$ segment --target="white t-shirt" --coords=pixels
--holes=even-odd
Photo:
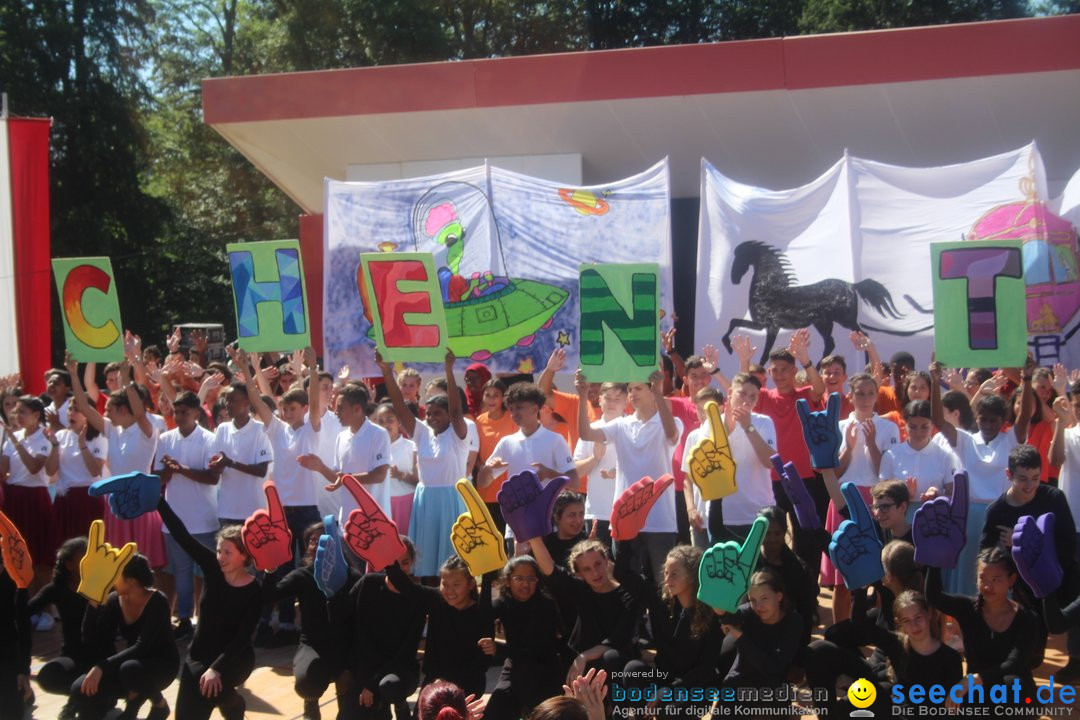
[[[366,419],[355,434],[347,426],[338,435],[333,467],[340,472],[356,474],[370,472],[381,466],[388,466],[391,458],[389,434],[385,429]],[[384,482],[363,485],[365,489],[370,493],[388,518],[392,517],[390,498],[390,483]],[[338,496],[341,507],[339,511],[339,523],[343,531],[349,513],[358,507],[355,500],[347,489],[342,487],[332,492]]]
[[[68,489],[75,487],[87,487],[102,478],[100,474],[96,476],[90,475],[82,456],[78,433],[71,430],[63,429],[56,433],[56,437],[59,443],[59,467],[57,481],[57,494],[64,495]],[[89,452],[94,458],[103,461],[107,458],[108,442],[104,435],[98,434],[91,440],[87,440],[86,444]]]
[[[342,426],[337,416],[334,412],[328,410],[322,414],[317,454],[327,467],[334,468],[336,445],[338,436],[342,430]],[[327,483],[323,482],[324,478],[319,477],[316,482],[315,497],[320,515],[339,515],[341,507],[340,495],[336,492],[327,492],[324,488]],[[306,420],[311,419],[307,415]]]
[[[252,418],[239,430],[231,420],[217,427],[211,455],[223,453],[231,460],[242,464],[253,465],[273,461],[272,451],[262,423]],[[266,498],[262,488],[266,478],[252,475],[231,467],[224,467],[218,485],[218,518],[243,520],[249,517],[256,509],[265,508]]]
[[[458,438],[452,426],[437,436],[425,422],[417,421],[415,425],[413,440],[416,446],[419,477],[419,482],[427,487],[449,487],[465,476],[467,457],[469,452],[468,439]]]
[[[316,506],[316,486],[325,479],[316,472],[301,467],[297,460],[298,455],[317,454],[320,442],[321,431],[316,431],[307,420],[296,430],[273,414],[269,425],[264,426],[273,454],[273,480],[277,488],[282,505],[288,507]]]
[[[3,453],[9,460],[9,476],[6,483],[13,486],[32,487],[46,487],[50,484],[44,466],[36,473],[30,473],[20,456],[13,442],[6,439],[3,443]],[[15,436],[32,457],[48,457],[52,449],[51,442],[44,436],[43,427],[39,428],[27,438],[26,431],[21,429],[15,432]]]
[[[576,467],[567,442],[562,436],[540,425],[531,435],[526,436],[522,430],[500,438],[492,453],[492,457],[499,457],[509,465],[498,477],[504,474],[509,478],[526,470],[535,470],[531,463],[539,463],[560,473],[568,472]]]
[[[416,444],[410,439],[400,435],[391,445],[391,465],[402,473],[413,473],[415,456],[417,451]],[[390,485],[390,494],[392,498],[415,494],[415,485],[402,480],[393,478],[388,475],[387,481]],[[421,423],[418,419],[417,424]]]
[[[467,432],[465,440],[468,452],[479,452],[479,433],[476,424],[472,419],[466,417],[464,418],[467,428]]]
[[[154,427],[159,436],[169,429],[163,416],[151,412],[147,412],[146,415],[148,419]]]
[[[683,426],[679,418],[674,418],[677,430],[676,442],[672,443],[665,435],[659,412],[643,422],[634,415],[622,416],[600,427],[610,445],[607,452],[615,450],[617,463],[615,498],[619,497],[629,486],[647,476],[655,480],[671,472],[671,458],[682,434]],[[642,530],[646,532],[676,533],[675,490],[672,483],[652,508]]]
[[[855,434],[855,446],[852,450],[851,460],[846,470],[840,478],[841,483],[851,482],[858,486],[871,487],[878,482],[878,472],[875,468],[866,445],[863,432],[861,428]],[[899,427],[894,423],[875,414],[871,417],[876,429],[875,445],[882,454],[887,450],[900,444]],[[840,453],[845,453],[847,428],[853,423],[860,423],[853,412],[849,417],[838,424],[842,439]],[[725,521],[726,519],[726,503],[725,505]]]
[[[143,433],[136,421],[126,428],[115,426],[106,417],[105,422],[105,433],[108,443],[108,467],[110,475],[119,475],[134,472],[150,473],[157,446],[158,435],[153,429],[148,437]]]
[[[609,520],[614,500],[616,463],[616,454],[613,448],[608,448],[589,474],[585,508],[585,519]],[[573,457],[575,463],[592,457],[595,443],[579,438]],[[601,419],[590,424],[593,429],[600,429],[605,422]]]
[[[761,509],[775,504],[770,468],[763,467],[746,432],[741,425],[737,424],[728,436],[733,458],[736,464],[736,492],[724,498],[723,507],[724,522],[733,525],[749,525],[753,523]],[[711,424],[707,419],[703,425],[690,433],[685,444],[682,467],[687,476],[687,483],[691,484],[699,512],[707,519],[709,503],[701,499],[699,489],[688,477],[691,451],[700,440],[711,436]],[[774,423],[770,417],[751,412],[751,424],[769,447],[775,450],[777,442]]]
[[[956,452],[962,467],[967,471],[969,478],[970,502],[991,503],[1009,488],[1006,473],[1009,452],[1019,444],[1013,431],[1000,432],[989,444],[985,442],[981,432],[970,433],[958,428]]]
[[[916,495],[910,499],[913,504],[921,504],[921,496],[931,487],[936,487],[939,491],[943,491],[946,483],[952,484],[954,474],[959,462],[953,452],[944,450],[938,443],[930,442],[922,450],[915,450],[907,443],[901,443],[890,448],[883,454],[879,475],[880,480],[916,478]]]
[[[1059,487],[1065,494],[1076,524],[1080,528],[1080,425],[1065,429],[1064,434],[1064,447],[1065,457],[1059,474]]]
[[[526,470],[537,470],[531,464],[537,462],[562,474],[568,472],[576,467],[567,442],[562,436],[540,425],[531,435],[526,436],[522,430],[501,438],[496,445],[491,456],[500,458],[508,464],[504,472],[507,477],[512,477]],[[505,536],[514,539],[512,528],[507,523]],[[541,480],[541,484],[546,486],[548,481]]]
[[[215,532],[221,527],[218,518],[218,486],[197,482],[186,475],[173,474],[165,489],[165,498],[190,532],[195,533]],[[186,467],[202,470],[208,469],[210,459],[214,454],[215,434],[199,425],[185,438],[178,427],[167,431],[158,439],[158,450],[154,465],[155,472],[164,469],[163,458],[167,455]],[[164,526],[161,531],[169,533]]]
[[[71,397],[67,397],[58,409],[56,406],[54,401],[45,409],[56,413],[60,423],[64,428],[68,428],[69,424],[69,418],[68,411],[71,404]]]

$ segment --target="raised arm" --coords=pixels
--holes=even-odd
[[[553,400],[554,380],[554,375],[565,367],[565,360],[566,354],[564,349],[560,347],[556,347],[549,356],[549,359],[537,382],[537,386],[547,397],[549,402]]]
[[[1066,397],[1062,396],[1055,399],[1052,408],[1055,414],[1055,422],[1054,433],[1049,450],[1049,461],[1051,465],[1062,467],[1066,460],[1064,432],[1074,421],[1071,405]]]
[[[154,432],[154,428],[147,416],[145,407],[135,385],[132,381],[128,363],[126,361],[120,365],[119,381],[122,390],[124,390],[136,422],[144,436],[151,437]]]
[[[672,445],[677,445],[680,439],[680,432],[669,403],[663,394],[663,374],[659,371],[655,371],[650,375],[649,382],[657,406],[665,436]],[[579,405],[586,405],[582,401]]]
[[[458,438],[463,440],[467,437],[468,429],[464,419],[463,409],[461,403],[461,397],[453,371],[456,358],[451,350],[447,348],[444,365],[448,387],[448,402],[451,426]]]
[[[945,418],[941,395],[941,365],[935,360],[930,363],[929,371],[931,378],[931,401],[932,421],[948,442],[951,447],[956,448],[958,435],[956,428]]]
[[[263,402],[254,374],[251,370],[252,367],[258,368],[259,362],[258,355],[250,359],[245,351],[228,345],[226,349],[230,358],[242,375],[244,380],[246,392],[248,396],[250,405],[258,419],[268,428],[274,420],[274,416],[267,405]],[[261,370],[256,370],[261,375]]]
[[[411,438],[415,433],[416,418],[408,408],[406,404],[395,374],[390,364],[383,359],[380,353],[376,350],[375,357],[375,363],[382,374],[387,394],[390,399],[397,417],[406,435]],[[452,377],[452,370],[447,373]],[[448,378],[448,388],[450,379]],[[448,391],[448,400],[450,393]],[[460,401],[458,405],[460,410]]]
[[[1021,372],[1021,408],[1013,427],[1018,444],[1027,442],[1029,429],[1036,405],[1036,399],[1032,385],[1032,378],[1035,366],[1034,360],[1029,356],[1027,363]]]
[[[86,417],[90,426],[100,433],[105,433],[105,423],[104,419],[97,409],[95,404],[88,397],[79,380],[77,369],[77,363],[69,352],[65,352],[65,365],[72,379],[73,398],[76,409]],[[87,375],[93,375],[90,371],[95,363],[87,363]]]
[[[789,345],[789,349],[795,357],[797,362],[803,367],[810,385],[812,398],[816,403],[824,396],[826,388],[822,379],[810,359],[809,352],[809,331],[806,327],[793,332]]]
[[[88,362],[85,366],[84,370],[83,381],[85,384],[85,391],[92,403],[96,403],[100,394],[100,390],[96,382],[96,362]],[[74,383],[77,379],[77,375],[73,373],[72,377]],[[70,353],[65,353],[66,357],[70,357]]]
[[[578,430],[580,439],[595,442],[606,442],[606,437],[603,432],[592,427],[588,414],[588,384],[583,373],[579,367],[575,375],[575,386],[578,396]],[[667,402],[662,399],[658,403],[666,406]]]
[[[322,413],[319,371],[316,354],[313,347],[309,346],[303,351],[303,362],[309,368],[308,421],[312,429],[316,432],[321,432],[321,421]]]

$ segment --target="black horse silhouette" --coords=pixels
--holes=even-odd
[[[761,362],[765,363],[781,329],[797,329],[813,326],[824,338],[824,355],[832,354],[835,344],[831,336],[834,323],[855,331],[864,331],[858,321],[859,299],[864,300],[879,314],[897,319],[903,317],[896,308],[888,290],[879,282],[869,279],[854,283],[832,278],[804,286],[795,285],[789,262],[783,252],[761,241],[746,241],[736,247],[731,272],[731,281],[736,285],[752,267],[754,275],[750,285],[749,306],[751,320],[733,319],[722,341],[727,351],[732,352],[730,337],[736,328],[747,328],[767,331]]]

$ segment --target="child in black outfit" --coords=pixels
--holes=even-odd
[[[169,707],[162,694],[176,676],[180,661],[173,634],[169,601],[163,593],[153,588],[154,575],[145,556],[135,554],[125,566],[104,604],[89,603],[82,624],[83,642],[91,651],[92,665],[86,673],[75,680],[71,687],[70,703],[82,720],[103,718],[119,698],[128,702],[121,719],[134,720],[143,702],[151,701],[149,720],[163,720],[169,716]],[[126,643],[127,647],[117,653],[114,642],[119,635]]]
[[[216,706],[226,720],[238,720],[244,716],[247,704],[234,688],[248,678],[254,667],[253,635],[260,617],[262,593],[259,583],[248,570],[251,560],[242,541],[240,525],[227,527],[218,532],[216,553],[195,540],[163,497],[157,507],[163,523],[177,543],[199,566],[204,575],[199,621],[186,660],[182,665],[175,716],[184,720],[207,720]]]

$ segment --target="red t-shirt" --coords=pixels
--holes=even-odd
[[[684,474],[682,470],[682,460],[686,441],[689,434],[700,426],[696,405],[691,398],[683,396],[672,396],[668,398],[674,416],[683,422],[683,432],[678,445],[675,449],[672,460],[672,470],[676,492],[681,493],[684,485]]]
[[[782,394],[774,388],[762,389],[755,411],[771,418],[774,422],[779,453],[784,462],[792,462],[802,478],[814,477],[809,451],[805,442],[802,426],[796,407],[796,400],[807,399],[813,411],[819,409],[819,403],[813,399],[812,387],[806,386],[789,393]],[[773,482],[778,482],[779,478],[773,469],[772,476]]]

